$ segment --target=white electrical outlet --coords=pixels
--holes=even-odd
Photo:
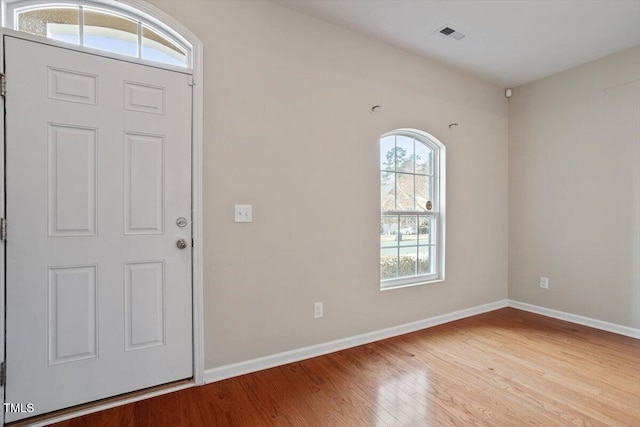
[[[549,278],[545,277],[540,277],[540,288],[547,289],[549,288]]]
[[[317,302],[315,303],[314,304],[314,317],[315,319],[322,318],[323,316],[323,302]]]
[[[252,223],[252,205],[240,204],[235,204],[235,222],[245,222]]]

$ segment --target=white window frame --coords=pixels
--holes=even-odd
[[[138,57],[131,57],[107,51],[89,48],[85,48],[82,42],[83,38],[83,13],[79,14],[79,44],[68,43],[70,46],[79,47],[91,51],[98,51],[106,56],[112,56],[119,59],[130,58],[138,62],[155,65],[164,68],[181,70],[185,69],[194,70],[194,45],[185,37],[180,32],[147,14],[142,10],[135,8],[135,5],[144,2],[136,1],[80,0],[76,1],[68,0],[55,1],[33,0],[3,0],[2,5],[2,27],[18,31],[16,19],[19,12],[42,8],[75,7],[86,8],[92,10],[105,12],[138,22]],[[146,26],[180,47],[186,53],[187,63],[185,67],[150,60],[142,59],[142,26]],[[131,3],[134,7],[126,5]]]
[[[381,142],[383,138],[391,136],[405,136],[413,139],[418,143],[422,143],[432,150],[433,156],[433,211],[401,210],[383,211],[381,199],[379,205],[381,210],[380,215],[381,221],[383,216],[404,215],[411,215],[432,216],[435,227],[435,250],[436,260],[433,274],[418,274],[398,278],[384,279],[380,278],[380,287],[382,291],[445,281],[445,274],[446,198],[446,149],[444,144],[432,135],[426,132],[415,129],[404,128],[394,130],[381,135],[378,141],[378,152],[381,156]],[[380,170],[379,181],[380,186],[383,171],[380,167],[382,159],[379,159],[378,165]],[[380,258],[382,249],[380,246],[379,251]]]

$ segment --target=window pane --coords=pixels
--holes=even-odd
[[[420,142],[416,141],[415,147],[416,155],[415,159],[416,163],[416,173],[433,175],[433,151],[424,144]]]
[[[435,246],[419,246],[418,265],[418,274],[433,274],[433,268],[434,262],[433,264],[432,254]]]
[[[171,40],[148,27],[143,26],[142,39],[142,58],[171,65],[184,66],[188,66],[188,58],[186,52],[177,44]]]
[[[434,230],[432,224],[433,217],[424,216],[420,216],[418,220],[419,225],[418,228],[418,243],[421,245],[430,244],[434,243],[433,234],[432,234]]]
[[[425,212],[429,211],[427,208],[427,202],[432,200],[432,207],[431,211],[435,210],[435,205],[433,205],[433,197],[432,186],[431,184],[433,180],[431,177],[427,176],[419,175],[415,175],[416,197],[416,210]]]
[[[395,174],[390,172],[386,172],[382,171],[381,174],[381,211],[390,211],[395,210]]]
[[[380,233],[381,245],[382,247],[391,246],[397,246],[398,222],[398,216],[382,216],[381,219]]]
[[[399,246],[417,245],[417,216],[400,216],[399,232],[397,238]]]
[[[399,135],[396,138],[396,167],[397,171],[413,173],[414,171],[413,159],[414,155],[414,142],[413,138],[408,137]]]
[[[398,173],[396,176],[396,210],[405,210],[414,211],[414,174],[404,174]]]
[[[381,249],[380,264],[380,270],[381,280],[389,279],[397,277],[397,248],[391,248],[387,249]]]
[[[395,136],[388,136],[380,139],[380,156],[381,170],[395,170]]]
[[[116,15],[88,9],[84,9],[84,46],[101,50],[134,57],[138,57],[138,22]]]
[[[417,247],[404,247],[400,248],[400,256],[398,270],[398,277],[403,277],[416,275],[417,253]]]
[[[18,30],[29,33],[53,39],[67,42],[75,44],[79,44],[79,9],[76,7],[62,7],[58,8],[52,8],[32,10],[18,13]]]

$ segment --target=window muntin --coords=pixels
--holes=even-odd
[[[190,66],[190,55],[187,47],[162,31],[136,18],[99,8],[85,6],[65,5],[45,5],[14,8],[14,28],[20,31],[61,41],[117,54],[186,68]]]
[[[435,139],[420,131],[406,130],[399,130],[383,135],[380,139],[380,178],[381,200],[380,251],[380,268],[381,288],[385,289],[440,280],[444,278],[444,244],[442,200],[444,193],[443,176],[439,176],[441,169],[441,161],[444,157],[444,146]]]

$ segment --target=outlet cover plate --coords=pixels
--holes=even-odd
[[[235,222],[241,222],[252,223],[252,205],[246,204],[235,204]]]
[[[540,277],[540,288],[547,289],[549,288],[549,278],[545,277]]]

